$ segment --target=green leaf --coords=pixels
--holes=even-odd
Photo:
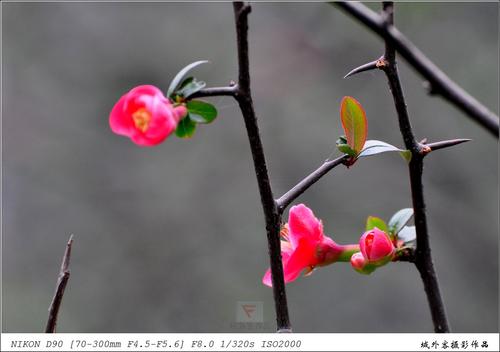
[[[404,242],[402,243],[407,243],[415,240],[416,238],[416,230],[415,226],[404,226],[399,232],[396,237]]]
[[[356,157],[357,155],[357,153],[347,144],[347,140],[345,136],[341,136],[337,139],[336,144],[336,145],[339,151],[352,157]]]
[[[367,263],[363,268],[359,269],[355,269],[358,273],[366,275],[368,275],[375,271],[377,268],[377,266],[373,264]]]
[[[343,134],[341,137],[340,135],[336,142],[337,145],[342,144],[347,144],[347,139]]]
[[[337,147],[339,151],[352,157],[356,157],[357,154],[349,145],[345,144],[338,144]]]
[[[175,132],[176,136],[180,137],[181,138],[188,138],[192,137],[194,133],[196,128],[196,124],[195,122],[191,120],[189,113],[185,118],[180,121]]]
[[[217,110],[213,105],[203,101],[197,100],[191,100],[193,101],[188,101],[186,105],[192,120],[198,123],[211,123],[217,116]]]
[[[340,113],[342,125],[347,139],[347,143],[358,155],[361,151],[365,143],[367,134],[367,124],[366,115],[360,103],[352,97],[346,96],[342,99]]]
[[[406,208],[400,210],[393,215],[388,224],[389,228],[389,232],[393,235],[397,235],[399,232],[406,224],[411,218],[413,215],[413,209],[411,208]]]
[[[400,154],[405,160],[406,161],[409,163],[411,161],[412,155],[411,151],[409,150],[404,150],[400,152]]]
[[[191,76],[189,77],[188,77],[182,81],[183,82],[179,84],[178,90],[182,89],[184,87],[188,84],[192,82],[194,79],[195,78]]]
[[[388,228],[386,223],[380,218],[372,216],[370,216],[367,218],[366,227],[366,231],[371,230],[376,227],[380,230],[385,232],[387,233],[388,232]]]
[[[193,94],[204,88],[206,85],[206,83],[202,81],[197,81],[195,78],[188,83],[184,85],[181,84],[180,88],[176,91],[173,93],[179,95],[185,98],[187,98]]]
[[[188,65],[178,72],[172,81],[167,91],[167,97],[171,97],[179,85],[183,80],[184,77],[187,73],[188,72],[195,67],[208,62],[207,60],[200,60],[202,61],[197,61],[192,63]]]

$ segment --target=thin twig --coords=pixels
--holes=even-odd
[[[255,171],[265,218],[273,288],[278,332],[291,332],[291,327],[288,310],[282,262],[280,238],[279,234],[281,218],[274,200],[267,169],[266,162],[252,99],[250,84],[248,45],[248,15],[251,10],[250,5],[239,2],[233,3],[237,35],[237,41],[239,76],[238,84],[239,88],[235,97],[239,104],[244,119],[254,164]]]
[[[423,282],[431,313],[435,332],[449,332],[449,327],[443,302],[441,296],[437,278],[432,261],[428,230],[427,225],[425,205],[422,180],[424,151],[430,147],[417,142],[414,136],[409,119],[404,96],[399,77],[396,60],[396,49],[391,40],[385,40],[385,64],[382,68],[386,75],[393,98],[398,117],[401,133],[403,137],[406,148],[412,152],[412,157],[409,166],[410,181],[417,239],[416,240],[415,264],[420,274]],[[383,2],[383,8],[387,28],[392,27],[394,21],[393,16],[394,10],[392,2]]]
[[[72,246],[73,242],[73,235],[71,235],[67,243],[60,270],[56,286],[56,289],[51,303],[49,309],[49,315],[45,331],[47,333],[55,333],[57,323],[58,315],[59,310],[61,305],[63,296],[70,276],[69,266]]]
[[[282,214],[287,207],[297,198],[326,174],[335,167],[346,162],[350,157],[346,155],[345,155],[333,160],[327,160],[319,167],[303,179],[292,188],[276,200],[279,213]],[[428,154],[429,152],[450,147],[466,142],[471,141],[471,139],[456,139],[452,140],[448,140],[425,144],[423,146],[420,153],[424,155]]]
[[[430,85],[433,94],[438,94],[464,112],[471,118],[480,124],[498,138],[499,134],[499,117],[492,112],[453,81],[443,72],[395,27],[387,24],[387,19],[377,14],[361,3],[353,2],[337,2],[333,3],[362,23],[368,27],[375,33],[381,37],[397,51],[416,70],[427,80]]]
[[[278,208],[279,213],[282,214],[283,212],[288,206],[290,204],[310,187],[322,178],[324,175],[337,166],[346,162],[349,157],[350,156],[344,155],[340,157],[333,160],[329,160],[325,161],[322,165],[302,180],[296,185],[277,200]]]
[[[189,99],[199,98],[203,97],[224,96],[234,96],[237,94],[238,90],[238,86],[236,85],[231,85],[233,86],[221,87],[215,87],[205,88],[189,96]]]

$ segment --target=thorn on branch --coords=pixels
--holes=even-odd
[[[433,151],[450,147],[467,142],[472,141],[472,139],[454,139],[452,140],[448,140],[431,143],[427,144],[425,139],[421,143],[422,147],[424,147],[428,148],[428,151],[421,154],[425,155]]]
[[[47,333],[55,333],[58,315],[59,310],[61,305],[63,296],[70,276],[69,266],[72,246],[73,242],[73,235],[71,235],[67,243],[65,251],[61,265],[59,274],[56,286],[56,290],[49,308],[49,315],[45,331]]]
[[[378,68],[380,68],[378,65],[380,59],[379,59],[360,66],[352,70],[343,77],[344,79],[359,73],[371,70]]]

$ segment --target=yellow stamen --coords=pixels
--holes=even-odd
[[[135,127],[144,132],[148,131],[147,130],[152,117],[151,118],[151,113],[146,109],[145,108],[141,108],[132,114],[133,121],[134,120]]]

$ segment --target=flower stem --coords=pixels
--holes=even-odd
[[[340,255],[337,260],[339,262],[350,262],[351,258],[353,254],[360,251],[359,245],[355,244],[349,244],[347,245],[341,245],[339,246],[343,249]]]

